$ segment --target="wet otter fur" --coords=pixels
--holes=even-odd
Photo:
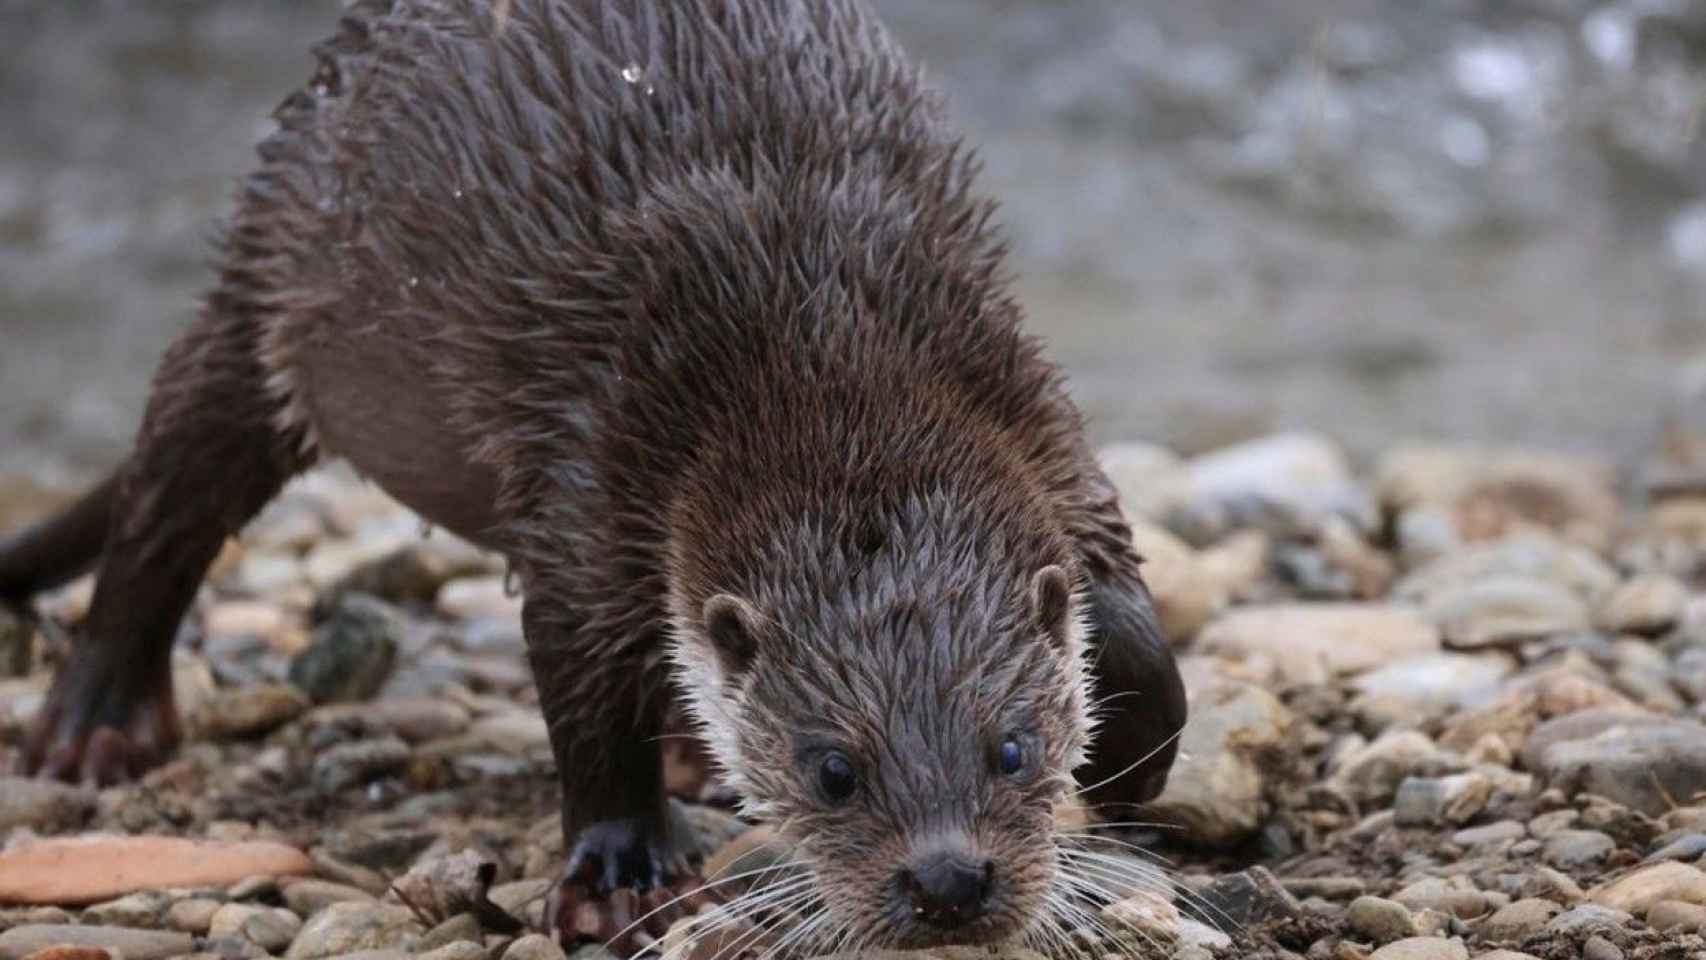
[[[1086,446],[1080,417],[1007,292],[992,205],[973,190],[974,163],[895,44],[857,0],[512,0],[356,0],[319,57],[312,82],[282,105],[225,233],[218,281],[195,321],[163,356],[133,452],[115,475],[65,514],[0,543],[0,595],[18,601],[99,562],[90,616],[23,753],[26,768],[45,776],[113,782],[161,761],[179,740],[168,672],[170,641],[214,553],[299,471],[338,455],[429,520],[510,557],[522,579],[528,651],[562,780],[568,862],[550,917],[568,936],[592,906],[608,936],[642,908],[693,882],[692,837],[668,816],[657,743],[667,707],[684,695],[720,766],[751,808],[799,839],[836,934],[899,947],[1014,937],[1034,922],[1055,870],[1050,813],[1078,781],[1092,805],[1141,803],[1163,786],[1186,709],[1180,678],[1154,617],[1114,494]]]

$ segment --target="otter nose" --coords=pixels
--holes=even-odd
[[[982,916],[986,909],[994,878],[994,864],[990,859],[949,852],[929,856],[900,871],[900,885],[911,901],[916,915],[931,926],[953,928],[969,923]]]

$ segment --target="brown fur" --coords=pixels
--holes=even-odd
[[[284,103],[228,231],[219,286],[162,364],[133,456],[83,515],[110,516],[87,639],[60,676],[29,761],[50,774],[111,779],[157,760],[175,741],[165,667],[171,635],[214,551],[297,472],[322,455],[340,455],[426,517],[512,557],[523,577],[528,646],[564,785],[572,874],[592,889],[679,876],[684,846],[665,819],[656,737],[670,697],[668,637],[705,649],[700,612],[713,595],[737,596],[757,615],[757,657],[726,679],[744,740],[732,755],[754,800],[813,830],[821,875],[841,886],[934,836],[974,842],[1011,864],[1012,895],[973,938],[1013,932],[1036,905],[1023,894],[1048,867],[1047,808],[1063,793],[1091,697],[1102,701],[1103,735],[1080,777],[1100,803],[1147,800],[1164,780],[1185,706],[1175,667],[1155,624],[1113,493],[1088,452],[1077,413],[1004,288],[990,204],[972,191],[973,165],[897,48],[856,0],[804,4],[770,0],[516,0],[500,30],[479,0],[357,0],[307,89]],[[789,748],[799,731],[846,732],[872,786],[867,805],[831,814],[809,803]],[[1025,591],[1049,564],[1071,574],[1092,633],[1095,691],[1073,673],[1075,643],[1048,644]],[[23,594],[87,560],[89,545],[42,528],[0,548],[0,594]],[[1022,726],[1048,759],[1019,787],[989,779],[986,760],[1006,725]],[[887,915],[874,877],[862,923]],[[900,922],[891,943],[931,939]]]

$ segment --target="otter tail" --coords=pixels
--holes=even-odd
[[[32,595],[63,584],[89,569],[101,555],[118,488],[118,476],[114,473],[71,506],[51,518],[7,536],[0,536],[0,601],[21,603]]]

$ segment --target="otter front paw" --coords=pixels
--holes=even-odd
[[[702,883],[686,852],[695,847],[679,825],[673,838],[640,817],[599,821],[579,831],[560,878],[545,908],[547,932],[568,947],[589,942],[605,943],[619,956],[631,956],[662,936],[674,921],[699,909],[710,899],[701,889]]]
[[[24,747],[21,772],[50,779],[108,785],[135,778],[166,760],[179,744],[181,732],[169,675],[154,679],[127,675],[84,648],[61,665]]]

